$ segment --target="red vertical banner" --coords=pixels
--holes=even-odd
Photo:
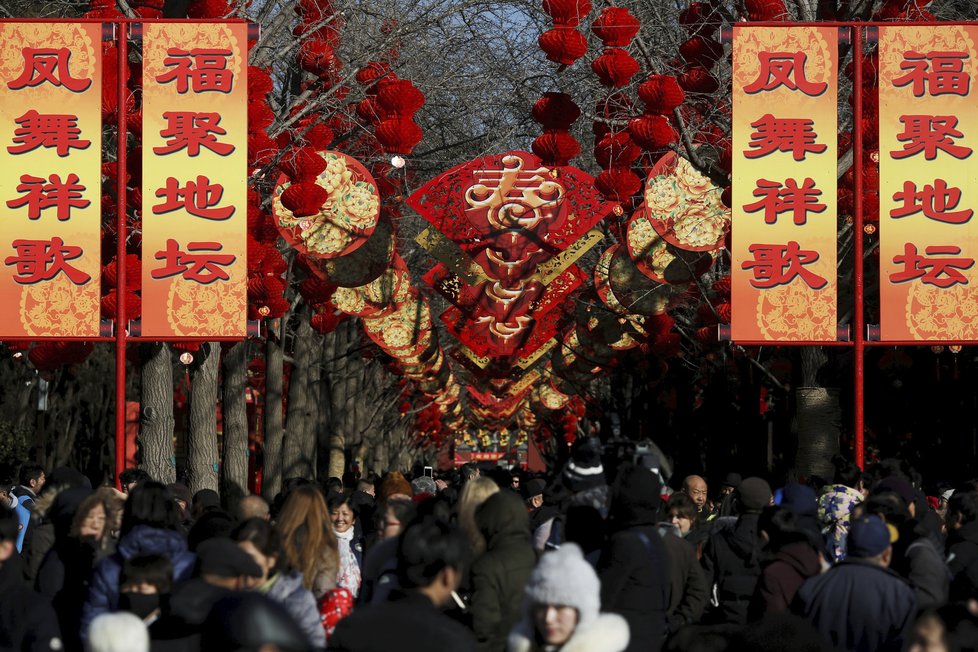
[[[978,107],[971,84],[975,80],[978,34],[977,26],[936,25],[879,28],[880,280],[881,300],[880,334],[883,341],[933,341],[978,340],[978,227],[974,218],[978,189],[974,151],[978,144]]]
[[[732,324],[732,339],[746,341],[833,341],[837,339],[837,159],[838,27],[764,27],[734,26],[733,45]]]
[[[0,199],[3,213],[0,228],[0,298],[7,314],[0,322],[0,338],[29,337],[98,337],[100,329],[101,125],[101,24],[4,22],[0,24],[0,150]]]
[[[247,120],[247,26],[242,23],[179,23],[143,23],[143,38],[142,335],[156,337],[242,337],[246,336],[247,304],[246,250]]]

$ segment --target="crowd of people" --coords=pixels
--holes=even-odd
[[[445,472],[348,474],[319,483],[295,477],[270,504],[254,494],[227,505],[215,490],[190,491],[184,484],[162,484],[136,468],[123,471],[121,489],[92,486],[88,478],[66,467],[50,471],[29,463],[0,492],[0,650],[117,652],[224,650],[372,652],[430,650],[494,652],[610,652],[760,650],[875,652],[882,650],[951,651],[978,649],[978,480],[956,485],[928,484],[908,465],[889,459],[864,472],[838,457],[834,479],[812,477],[776,482],[729,472],[714,492],[703,477],[665,478],[656,455],[613,456],[594,438],[576,441],[567,462],[552,475],[470,464]]]

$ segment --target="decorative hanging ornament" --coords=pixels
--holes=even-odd
[[[624,47],[630,44],[640,28],[640,23],[627,8],[617,7],[605,7],[592,25],[592,31],[603,43],[607,47]]]
[[[587,53],[587,41],[583,34],[571,27],[556,27],[541,34],[538,42],[540,47],[546,54],[548,60],[563,65],[571,65]]]

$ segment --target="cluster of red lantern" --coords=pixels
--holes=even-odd
[[[371,61],[357,72],[355,80],[365,88],[366,97],[355,106],[355,112],[359,117],[374,128],[376,137],[384,152],[389,154],[404,155],[410,154],[423,137],[423,132],[414,120],[414,115],[424,106],[425,98],[422,92],[409,80],[400,79],[393,73],[389,64],[378,61]]]
[[[583,56],[588,50],[587,39],[577,28],[593,7],[590,0],[543,0],[543,8],[552,21],[553,27],[540,36],[538,42],[550,61],[565,66],[571,65]]]
[[[563,166],[580,153],[580,144],[569,132],[570,126],[580,117],[581,111],[568,94],[556,92],[547,92],[533,105],[532,114],[534,118],[543,128],[543,133],[535,139],[532,145],[532,152],[540,157],[545,166]]]

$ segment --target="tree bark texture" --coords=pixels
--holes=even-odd
[[[839,451],[839,440],[841,421],[841,409],[839,401],[839,392],[838,388],[801,387],[796,390],[796,415],[795,427],[798,443],[795,459],[796,470],[805,476],[818,475],[830,481],[834,476],[834,468],[831,460]]]
[[[216,411],[218,392],[218,373],[220,365],[220,344],[209,343],[204,345],[194,354],[195,358],[203,357],[191,375],[190,383],[188,455],[188,477],[191,491],[195,493],[203,489],[219,490],[218,473],[218,449]]]
[[[283,391],[284,357],[280,338],[270,334],[266,342],[265,363],[264,431],[262,493],[267,500],[271,501],[281,491],[282,475],[283,413]]]
[[[143,344],[143,360],[141,372],[141,419],[139,439],[140,451],[140,467],[156,480],[167,484],[175,482],[175,455],[173,437],[175,424],[173,398],[174,394],[172,364],[170,348],[166,343]]]
[[[283,480],[294,477],[315,479],[315,420],[317,412],[316,399],[318,395],[315,385],[316,378],[314,374],[318,374],[316,355],[322,349],[316,345],[322,340],[316,337],[310,325],[308,311],[303,311],[296,332],[296,341],[293,358],[294,365],[290,379],[285,433],[283,440]]]
[[[345,450],[351,425],[354,419],[354,405],[357,399],[357,371],[351,361],[351,357],[348,353],[354,339],[354,334],[358,324],[348,320],[342,324],[331,335],[327,354],[331,404],[329,442],[329,477],[342,477],[345,467]]]
[[[224,352],[222,394],[223,440],[221,472],[221,493],[229,509],[233,509],[241,499],[248,494],[248,431],[246,399],[245,395],[248,352],[248,342],[244,341],[235,344]]]

